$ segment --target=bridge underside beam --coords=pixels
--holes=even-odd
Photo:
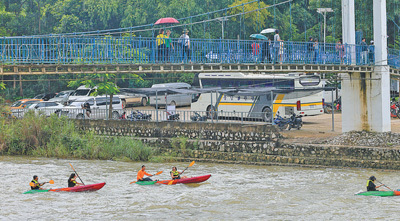
[[[101,64],[91,65],[87,64],[79,65],[60,65],[56,64],[52,65],[0,65],[0,75],[27,75],[50,74],[87,74],[110,73],[132,73],[136,74],[147,73],[195,73],[228,72],[266,72],[267,74],[295,72],[316,73],[348,73],[363,72],[370,73],[374,71],[374,66],[358,66],[336,65],[330,65],[282,64],[277,65],[267,64],[157,64]],[[396,73],[400,76],[399,72]]]

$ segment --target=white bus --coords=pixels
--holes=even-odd
[[[320,76],[295,73],[283,74],[251,74],[236,72],[231,73],[201,73],[198,75],[200,88],[247,88],[247,93],[238,94],[226,93],[224,94],[223,90],[217,91],[213,93],[202,93],[196,102],[191,103],[191,111],[207,111],[208,116],[211,110],[216,111],[216,116],[228,116],[234,112],[244,112],[248,118],[259,118],[265,121],[270,122],[277,112],[282,116],[288,117],[294,113],[297,115],[308,116],[323,114],[323,94]],[[260,93],[264,88],[265,94]],[[250,92],[254,89],[254,95]]]

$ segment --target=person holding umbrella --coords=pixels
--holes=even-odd
[[[275,30],[274,41],[274,64],[277,63],[278,63],[278,57],[281,45],[281,42],[283,42],[283,39],[282,41],[279,34],[279,30],[277,29]]]

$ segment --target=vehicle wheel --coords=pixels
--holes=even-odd
[[[77,115],[76,118],[77,119],[84,119],[84,115],[81,113]]]
[[[120,119],[118,118],[120,117],[118,112],[114,111],[112,113],[112,119],[116,120]]]
[[[291,130],[292,126],[290,124],[288,127],[288,130]]]
[[[303,122],[302,122],[298,125],[297,129],[300,130],[300,129],[303,125]]]
[[[278,126],[281,131],[286,129],[288,125],[287,123],[281,123],[279,124],[278,125]]]
[[[397,116],[396,110],[392,108],[390,109],[391,115],[391,117],[393,117]]]
[[[171,101],[170,104],[172,106],[176,106],[176,102],[175,101]]]
[[[206,108],[206,112],[207,118],[211,119],[211,116],[214,120],[215,119],[217,118],[217,114],[216,112],[212,112],[210,111],[215,111],[215,108],[213,106],[209,106]]]
[[[271,122],[272,118],[272,111],[270,107],[266,107],[261,111],[263,112],[262,115],[262,119],[266,122]]]
[[[143,97],[141,101],[142,106],[146,106],[147,105],[147,101],[148,101],[146,97]]]

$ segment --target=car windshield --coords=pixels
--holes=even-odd
[[[22,101],[18,101],[13,104],[12,103],[12,107],[17,107],[21,105]]]
[[[38,95],[33,98],[34,99],[42,99],[44,95],[45,94],[40,94]]]
[[[81,90],[77,90],[71,95],[74,96],[84,96],[88,94],[90,90],[91,89],[79,89]]]
[[[67,95],[67,93],[63,92],[58,93],[55,97],[63,97]]]

